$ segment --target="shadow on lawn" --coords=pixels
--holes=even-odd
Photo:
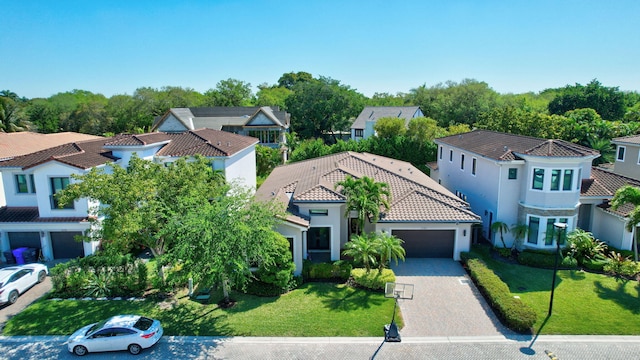
[[[629,310],[634,314],[640,314],[640,284],[638,281],[618,278],[616,282],[616,287],[612,288],[608,287],[600,281],[594,282],[595,290],[599,297],[605,300],[611,300],[615,302],[619,305]],[[626,290],[633,286],[635,283],[635,289],[636,295],[629,294]]]
[[[379,306],[389,299],[384,298],[383,294],[361,289],[357,289],[344,285],[332,283],[308,283],[302,286],[306,294],[312,294],[320,298],[322,302],[327,309],[338,311],[351,311],[361,309],[367,309],[373,306]]]

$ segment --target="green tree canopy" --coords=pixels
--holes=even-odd
[[[235,79],[229,78],[229,79],[218,82],[215,89],[211,89],[205,92],[206,104],[208,106],[249,106],[253,104],[253,95],[250,83]]]
[[[590,108],[596,111],[604,120],[621,120],[625,114],[626,107],[624,94],[616,87],[605,87],[595,79],[585,86],[577,83],[573,86],[569,85],[563,88],[559,89],[559,95],[549,102],[548,109],[551,114],[562,115],[568,111],[577,109]]]
[[[640,188],[629,185],[625,185],[617,190],[610,203],[611,203],[612,209],[616,210],[626,204],[634,206],[627,216],[626,230],[634,234],[632,246],[634,251],[634,260],[638,263],[638,255],[637,242],[638,232],[636,227],[640,224]]]
[[[388,210],[391,202],[391,193],[388,183],[377,182],[373,179],[366,176],[358,179],[348,175],[345,179],[334,184],[341,194],[345,195],[347,199],[346,204],[345,217],[349,217],[350,211],[356,211],[358,215],[358,224],[360,231],[364,230],[365,220],[369,220],[372,223],[378,222],[381,208]]]
[[[374,129],[378,137],[385,138],[390,138],[396,136],[404,135],[407,129],[405,123],[405,119],[394,117],[383,117],[378,119],[374,125]]]

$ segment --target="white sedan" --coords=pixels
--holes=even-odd
[[[136,315],[118,315],[97,323],[86,326],[78,330],[70,336],[67,342],[68,350],[78,356],[82,356],[90,352],[117,351],[126,350],[135,355],[139,354],[142,350],[150,347],[159,341],[163,333],[163,329],[159,321]]]
[[[11,304],[15,303],[20,295],[36,284],[44,281],[48,273],[48,266],[38,263],[29,264],[12,266],[0,269],[0,304]]]

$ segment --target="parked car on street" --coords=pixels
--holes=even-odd
[[[48,273],[48,269],[46,265],[38,263],[31,263],[33,264],[16,265],[0,269],[0,304],[12,304],[16,302],[19,296],[36,284],[44,281]]]
[[[163,330],[160,321],[137,315],[117,315],[97,323],[86,326],[78,330],[70,336],[67,342],[68,350],[78,356],[82,356],[90,352],[117,351],[126,350],[135,355],[139,354],[142,350],[150,347],[159,341],[163,334]]]

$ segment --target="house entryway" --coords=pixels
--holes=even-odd
[[[392,268],[396,275],[396,283],[414,284],[414,296],[412,300],[398,300],[405,326],[399,331],[402,336],[416,337],[431,336],[501,336],[516,334],[502,325],[466,273],[459,262],[451,259],[437,258],[407,258],[405,262],[400,261],[398,265],[392,264]]]

